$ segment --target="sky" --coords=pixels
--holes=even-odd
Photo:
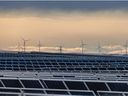
[[[22,40],[23,38],[29,41],[26,42],[27,50],[31,50],[34,51],[38,50],[38,42],[40,41],[42,46],[40,51],[53,51],[57,52],[58,50],[58,46],[63,46],[64,53],[65,52],[81,52],[81,41],[82,41],[87,44],[85,46],[85,51],[88,52],[98,52],[98,45],[100,45],[102,51],[107,53],[118,53],[125,52],[124,47],[126,41],[128,36],[128,1],[48,1],[18,1],[0,1],[0,49],[3,50],[18,50],[18,46],[19,44],[22,48],[23,46],[23,42]]]

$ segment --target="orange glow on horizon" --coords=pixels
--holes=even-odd
[[[52,16],[48,18],[41,16],[43,17],[31,17],[27,16],[15,17],[5,17],[7,18],[0,17],[0,42],[2,46],[5,46],[15,44],[21,37],[28,38],[34,41],[40,40],[44,42],[44,44],[49,46],[49,45],[53,46],[57,44],[61,44],[62,43],[63,45],[73,47],[71,46],[76,46],[76,43],[73,43],[82,40],[80,39],[87,40],[90,42],[95,42],[108,40],[109,37],[109,41],[116,42],[126,39],[128,34],[128,30],[126,25],[128,25],[128,17],[123,15],[122,14],[118,16],[114,15],[102,14],[102,12],[91,15],[81,14],[68,15],[65,14],[64,16],[56,18],[52,17]]]

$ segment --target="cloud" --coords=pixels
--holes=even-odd
[[[103,49],[108,50],[114,50],[123,49],[124,47],[120,45],[106,45],[102,47]]]
[[[73,17],[77,17],[79,16],[80,18],[89,17],[100,17],[98,16],[103,17],[107,17],[105,16],[113,17],[111,16],[115,17],[114,16],[117,18],[118,17],[127,17],[128,15],[128,9],[122,8],[118,9],[114,9],[98,10],[91,11],[87,10],[70,10],[72,11],[66,10],[68,11],[64,10],[57,9],[53,10],[39,9],[39,10],[31,8],[27,8],[23,9],[17,9],[7,10],[9,9],[5,10],[0,10],[0,17],[3,18],[15,18],[30,17],[48,18],[53,19],[61,19]]]
[[[100,55],[101,54],[103,53],[104,54],[125,54],[126,52],[126,48],[125,50],[124,46],[120,45],[105,45],[101,47],[101,51]],[[63,53],[81,53],[81,48],[80,47],[68,48],[63,47],[62,50]],[[59,50],[59,47],[48,47],[44,46],[46,47],[40,47],[41,52],[57,52],[58,54]],[[6,51],[23,51],[23,46],[21,46],[20,50],[19,50],[17,46],[13,46],[6,48],[0,50]],[[37,51],[38,53],[39,49],[37,46],[26,46],[26,51],[30,51],[28,52],[33,51]],[[95,50],[90,49],[86,48],[84,49],[84,53],[89,53],[98,54],[100,53]]]
[[[93,1],[89,2],[81,1],[77,2],[79,1],[75,2],[76,1],[72,2],[74,1],[68,2],[64,2],[66,1],[61,2],[55,1],[57,2],[45,2],[47,1],[43,2],[44,1],[40,2],[42,1],[30,2],[25,2],[21,1],[23,2],[0,2],[0,7],[1,5],[0,9],[3,10],[11,10],[9,11],[13,10],[18,9],[16,10],[25,9],[40,10],[47,10],[45,11],[52,10],[68,11],[70,12],[73,11],[91,11],[104,10],[119,9],[128,9],[128,5],[127,7],[128,2],[118,2],[114,1],[110,2],[100,2],[102,1],[97,2]]]
[[[79,47],[75,47],[77,48],[62,48],[62,52],[65,53],[81,53],[81,48]],[[40,51],[43,52],[58,52],[56,53],[60,52],[59,49],[59,47],[40,47]],[[7,51],[23,51],[23,46],[20,47],[20,48],[17,46],[10,46],[10,47],[2,49],[0,50]],[[35,46],[26,46],[26,51],[30,52],[31,51],[38,51],[39,53],[39,47]],[[88,49],[86,48],[83,49],[85,50],[83,51],[88,52]]]
[[[5,47],[3,48],[10,46],[17,44],[17,43],[21,37],[27,38],[31,39],[31,40],[28,45],[35,45],[35,41],[39,41],[39,40],[47,46],[53,46],[54,48],[50,47],[42,50],[57,50],[55,46],[58,45],[64,45],[65,48],[66,46],[65,52],[71,52],[78,51],[79,53],[80,48],[76,46],[78,46],[81,40],[89,41],[88,42],[89,45],[94,45],[91,47],[95,48],[96,43],[100,41],[104,41],[103,42],[107,41],[111,42],[112,47],[109,46],[110,48],[102,48],[105,50],[109,50],[113,48],[116,50],[120,49],[118,45],[115,49],[114,46],[115,48],[115,43],[119,43],[119,45],[125,40],[127,39],[128,34],[128,30],[126,25],[128,25],[128,11],[126,6],[127,4],[121,2],[121,6],[118,2],[117,5],[113,5],[116,3],[109,4],[107,4],[111,6],[106,6],[106,5],[101,3],[99,4],[103,8],[99,8],[100,6],[96,6],[97,4],[93,7],[93,3],[89,3],[92,5],[90,6],[82,6],[74,5],[70,6],[71,4],[68,5],[67,3],[61,7],[61,5],[57,5],[57,7],[53,5],[48,9],[47,10],[48,6],[44,5],[43,6],[43,7],[31,4],[30,5],[26,3],[27,4],[23,5],[27,7],[23,8],[22,4],[13,6],[12,5],[6,6],[0,6],[0,31],[1,29],[0,36],[0,48]],[[35,48],[31,48],[31,47],[28,49],[33,50],[38,50]],[[64,7],[68,7],[67,6],[69,7],[65,10]],[[99,7],[95,10],[92,10],[96,8],[97,7]],[[81,12],[82,7],[84,7],[82,11]],[[73,6],[77,6],[76,8]],[[104,8],[103,5],[105,5],[105,6]],[[67,9],[70,8],[70,10]],[[51,8],[54,7],[53,9]],[[107,8],[110,7],[112,8]]]
[[[40,47],[40,50],[43,52],[59,52],[59,47]],[[78,53],[76,52],[81,52],[81,48],[62,48],[63,52],[70,52],[70,53],[74,52]],[[16,46],[13,46],[9,47],[6,49],[3,50],[14,51],[23,51],[23,46],[20,47],[20,49]],[[26,46],[26,51],[39,51],[39,48],[35,46]]]
[[[105,45],[101,47],[103,48],[102,49],[104,53],[109,54],[126,54],[126,50],[124,46],[122,45]]]
[[[128,2],[99,2],[101,1],[97,2],[93,1],[89,2],[82,1],[80,2],[76,1],[78,2],[73,1],[75,2],[63,2],[51,2],[53,1],[49,2],[44,1],[31,2],[27,1],[29,2],[9,2],[5,1],[7,2],[0,2],[0,17],[4,17],[2,18],[9,17],[35,17],[52,18],[58,17],[73,16],[79,14],[82,16],[86,16],[87,15],[91,16],[95,14],[99,15],[99,14],[104,16],[105,15],[115,15],[119,16],[120,14],[125,13],[126,16],[128,12]]]

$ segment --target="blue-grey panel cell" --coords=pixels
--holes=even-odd
[[[104,91],[108,91],[108,89],[106,85],[104,84],[106,83],[98,82],[86,82],[87,85],[90,90],[97,91],[99,90]]]
[[[22,92],[18,89],[12,89],[4,88],[6,89],[0,88],[0,92],[8,92],[15,93],[19,93]]]
[[[20,70],[19,67],[13,67],[13,71],[19,71]]]
[[[44,81],[48,88],[51,89],[66,89],[66,88],[62,81],[54,81],[46,80]]]
[[[18,81],[20,80],[7,79],[2,79],[3,84],[4,82],[5,87],[11,87],[18,88],[22,88],[22,86],[20,82]]]
[[[0,87],[3,87],[2,83],[0,81]]]
[[[66,68],[59,68],[60,71],[66,71],[68,69]]]
[[[0,93],[0,96],[20,96],[17,94],[7,94],[3,93],[5,94]]]
[[[25,87],[26,88],[42,88],[42,87],[38,80],[21,80],[21,81]]]
[[[74,71],[76,69],[72,68],[67,68],[68,71]]]
[[[0,67],[0,70],[5,70],[5,67]]]
[[[114,91],[123,91],[128,92],[128,85],[125,83],[107,83],[111,90]]]
[[[128,93],[125,93],[125,96],[128,96]]]
[[[86,85],[85,87],[84,82],[72,81],[65,81],[66,84],[70,90],[87,90]]]
[[[80,96],[94,96],[92,92],[82,92],[74,91],[70,91],[71,95]]]
[[[59,69],[57,68],[49,68],[53,71],[57,71]]]
[[[11,67],[6,67],[6,70],[13,70],[13,68]]]
[[[24,96],[41,96],[43,95],[35,94],[28,94],[26,95]]]
[[[42,90],[36,90],[24,89],[23,92],[26,93],[38,93],[43,94],[45,92]]]
[[[107,93],[103,92],[105,93],[99,92],[99,95],[102,96],[123,96],[122,93],[109,93],[105,92]]]
[[[55,94],[64,95],[68,95],[68,92],[66,91],[58,91],[46,90],[46,93],[49,94]]]

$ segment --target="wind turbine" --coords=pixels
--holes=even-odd
[[[41,45],[42,47],[40,40],[38,43],[39,53],[41,50]]]
[[[125,53],[127,56],[128,50],[127,52],[128,46],[128,40],[126,40],[126,44],[124,45],[125,49]]]
[[[62,53],[63,49],[63,47],[61,46],[59,46],[59,52]]]
[[[97,46],[98,53],[101,53],[102,49],[101,45],[100,44],[99,42],[98,44],[98,48]]]
[[[85,45],[88,45],[84,43],[82,39],[81,44],[81,49],[82,55],[84,53],[84,49]]]
[[[21,46],[20,47],[20,42],[17,43],[17,48],[18,52],[20,52]]]
[[[29,40],[22,38],[23,42],[23,49],[24,53],[26,50],[26,42],[30,41]]]

